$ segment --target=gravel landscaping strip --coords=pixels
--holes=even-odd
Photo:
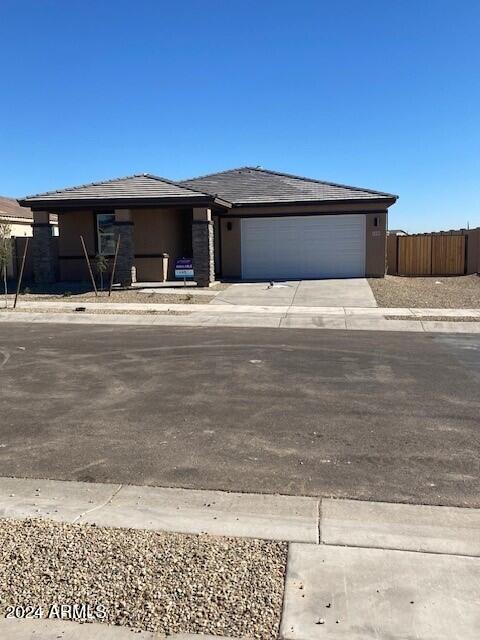
[[[200,633],[227,636],[273,639],[278,635],[283,596],[287,549],[287,543],[246,539],[174,534],[140,530],[103,528],[90,525],[67,524],[38,519],[22,520],[5,519],[0,521],[0,615],[4,615],[7,605],[40,605],[46,613],[53,604],[89,604],[93,609],[102,604],[106,610],[104,622],[132,627],[140,630],[167,633]]]
[[[86,314],[90,315],[95,314],[136,315],[170,315],[174,316],[187,315],[191,315],[192,312],[188,311],[166,310],[128,310],[111,308],[113,309],[95,309],[89,308],[85,311],[77,311],[73,308],[44,308],[44,307],[25,309],[26,308],[11,308],[5,309],[0,307],[0,311],[15,312],[25,313],[27,310],[36,313],[49,313],[72,314],[79,315]]]
[[[480,276],[474,275],[451,277],[403,277],[387,275],[383,278],[374,278],[368,279],[369,283],[379,307],[449,308],[480,308]]]
[[[106,292],[100,292],[97,297],[93,292],[81,293],[75,293],[59,295],[32,293],[20,294],[19,301],[56,301],[80,303],[85,302],[93,303],[97,302],[108,303],[157,303],[176,304],[180,303],[185,304],[208,304],[216,296],[198,295],[194,293],[178,294],[144,293],[134,290],[113,291],[111,296],[109,297]]]
[[[383,316],[388,320],[430,321],[436,321],[459,322],[480,322],[480,317],[466,316],[432,316],[394,315],[389,316]]]

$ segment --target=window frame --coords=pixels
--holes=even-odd
[[[113,232],[113,239],[111,249],[110,251],[102,251],[102,236],[104,235],[101,231],[99,222],[100,220],[100,216],[108,216],[113,217],[113,227],[115,224],[115,213],[111,211],[105,210],[100,211],[94,211],[95,221],[95,225],[96,233],[95,235],[97,254],[105,256],[110,257],[114,256],[115,252],[115,235]]]

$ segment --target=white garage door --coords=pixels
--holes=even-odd
[[[365,275],[365,215],[325,215],[319,216],[275,217],[267,218],[242,218],[241,226],[242,278],[247,279],[291,279],[353,277]]]

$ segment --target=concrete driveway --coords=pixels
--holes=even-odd
[[[480,399],[478,392],[480,371],[480,337],[433,335],[411,333],[327,331],[175,327],[82,326],[20,323],[0,327],[0,475],[236,491],[327,496],[479,507]]]
[[[210,304],[275,306],[290,305],[294,307],[377,307],[376,301],[368,282],[365,278],[346,279],[308,280],[278,282],[271,286],[268,282],[254,283],[242,283],[234,284],[219,294]]]

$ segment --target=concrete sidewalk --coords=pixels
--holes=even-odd
[[[22,303],[20,307],[23,311],[0,310],[0,322],[68,323],[77,324],[160,326],[194,326],[247,327],[359,330],[458,333],[480,333],[480,322],[454,322],[430,320],[414,320],[415,316],[444,316],[461,318],[470,316],[480,319],[480,309],[464,310],[353,308],[333,307],[319,308],[261,307],[210,305],[188,305],[183,304],[165,305],[90,303],[83,304],[87,311],[75,315],[72,311],[77,305],[70,303],[59,303],[39,302],[35,303]],[[410,316],[412,320],[387,320],[386,316],[401,315]],[[96,309],[114,311],[100,314],[87,313]],[[134,314],[121,314],[122,311],[153,312]],[[167,315],[172,311],[180,311],[186,315]],[[66,309],[69,313],[54,312],[53,309]],[[50,309],[51,313],[37,309]]]
[[[53,619],[0,619],[0,638],[7,640],[99,640],[138,640],[196,640],[217,640],[222,636],[214,636],[206,634],[174,633],[167,636],[159,632],[143,632],[126,627],[104,624],[100,627],[95,623],[86,623]],[[222,640],[229,640],[224,635]]]
[[[247,536],[290,541],[280,636],[283,640],[315,640],[323,638],[342,640],[373,638],[436,640],[476,640],[480,626],[480,510],[324,499],[320,502],[311,498],[229,493],[7,478],[0,478],[0,518],[44,517],[69,522],[88,522],[103,526],[146,528],[193,533],[204,531],[214,535]],[[98,624],[82,626],[60,621],[8,621],[0,621],[1,637],[50,639],[58,636],[81,640],[98,637]],[[102,626],[102,637],[122,640],[125,636],[125,629]],[[161,636],[144,633],[138,637],[153,639]],[[178,634],[176,640],[186,640],[195,636]]]
[[[159,312],[178,311],[195,313],[199,312],[217,315],[236,314],[263,314],[320,316],[361,317],[381,318],[385,316],[400,315],[416,317],[423,316],[468,317],[480,317],[480,308],[462,309],[382,307],[328,306],[302,305],[292,306],[288,304],[264,305],[240,304],[231,305],[225,304],[149,303],[82,302],[54,301],[24,301],[20,300],[17,304],[17,308],[26,310],[45,309],[63,309],[71,311],[76,308],[83,307],[87,310],[142,311],[155,311]],[[1,306],[0,311],[6,311]]]

